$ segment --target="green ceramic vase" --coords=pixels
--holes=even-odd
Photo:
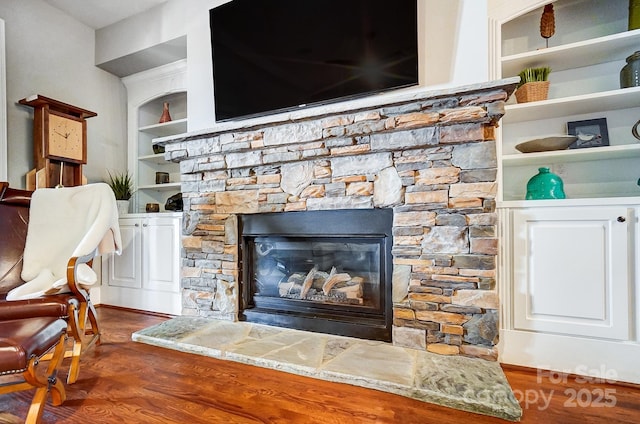
[[[563,182],[561,178],[555,174],[551,173],[548,167],[542,167],[538,169],[539,173],[534,176],[528,181],[526,197],[527,200],[549,199],[564,199],[565,195],[563,187]]]

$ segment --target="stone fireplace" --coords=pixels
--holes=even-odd
[[[504,112],[504,103],[516,87],[513,78],[454,89],[371,98],[252,120],[222,123],[209,130],[155,140],[166,147],[165,158],[180,163],[184,209],[182,272],[183,315],[197,315],[229,320],[243,319],[257,304],[244,295],[256,271],[248,271],[243,261],[252,254],[269,253],[272,246],[255,234],[243,243],[242,228],[250,215],[325,211],[388,210],[391,215],[391,284],[386,286],[392,312],[382,318],[390,324],[393,344],[448,355],[461,355],[496,360],[497,354],[499,300],[496,285],[497,228],[495,206],[497,164],[494,131]],[[353,280],[370,278],[340,262],[334,271],[328,261],[301,267],[292,259],[282,260],[290,240],[280,239],[280,268],[293,267],[282,274],[283,285],[269,288],[286,294],[292,302],[306,300],[315,275],[308,276],[314,267],[323,279],[338,274],[349,274],[349,282],[343,281],[344,291],[355,290]],[[355,251],[374,257],[370,246],[357,245],[360,234],[350,234]],[[329,296],[331,291],[317,281],[313,296]],[[333,308],[338,301],[322,298],[320,309]],[[317,249],[311,239],[298,246],[302,251]],[[331,242],[329,233],[311,235],[320,242]],[[322,254],[339,252],[337,245],[327,246]],[[349,233],[339,242],[349,244]],[[317,228],[329,228],[322,220]],[[273,325],[289,325],[276,319]],[[367,317],[356,317],[353,321],[365,321]]]

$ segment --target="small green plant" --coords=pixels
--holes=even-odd
[[[129,200],[132,195],[133,189],[133,181],[131,175],[127,172],[119,173],[112,175],[109,171],[109,179],[107,183],[110,186],[114,193],[116,200]]]
[[[549,67],[540,67],[538,68],[526,68],[519,73],[520,78],[520,82],[517,87],[519,87],[529,82],[543,81],[547,81],[549,73],[552,71]]]

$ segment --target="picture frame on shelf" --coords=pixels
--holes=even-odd
[[[575,149],[608,146],[609,144],[608,130],[607,125],[606,118],[599,118],[595,119],[578,121],[569,121],[567,124],[567,134],[579,137],[576,141],[569,146],[570,149]]]

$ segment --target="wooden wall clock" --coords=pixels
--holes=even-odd
[[[82,166],[87,163],[87,154],[86,119],[98,115],[96,113],[49,98],[39,95],[34,95],[20,100],[19,103],[34,108],[33,138],[34,142],[34,158],[35,168],[27,174],[27,189],[33,190],[40,187],[71,186],[83,185],[84,181]]]

